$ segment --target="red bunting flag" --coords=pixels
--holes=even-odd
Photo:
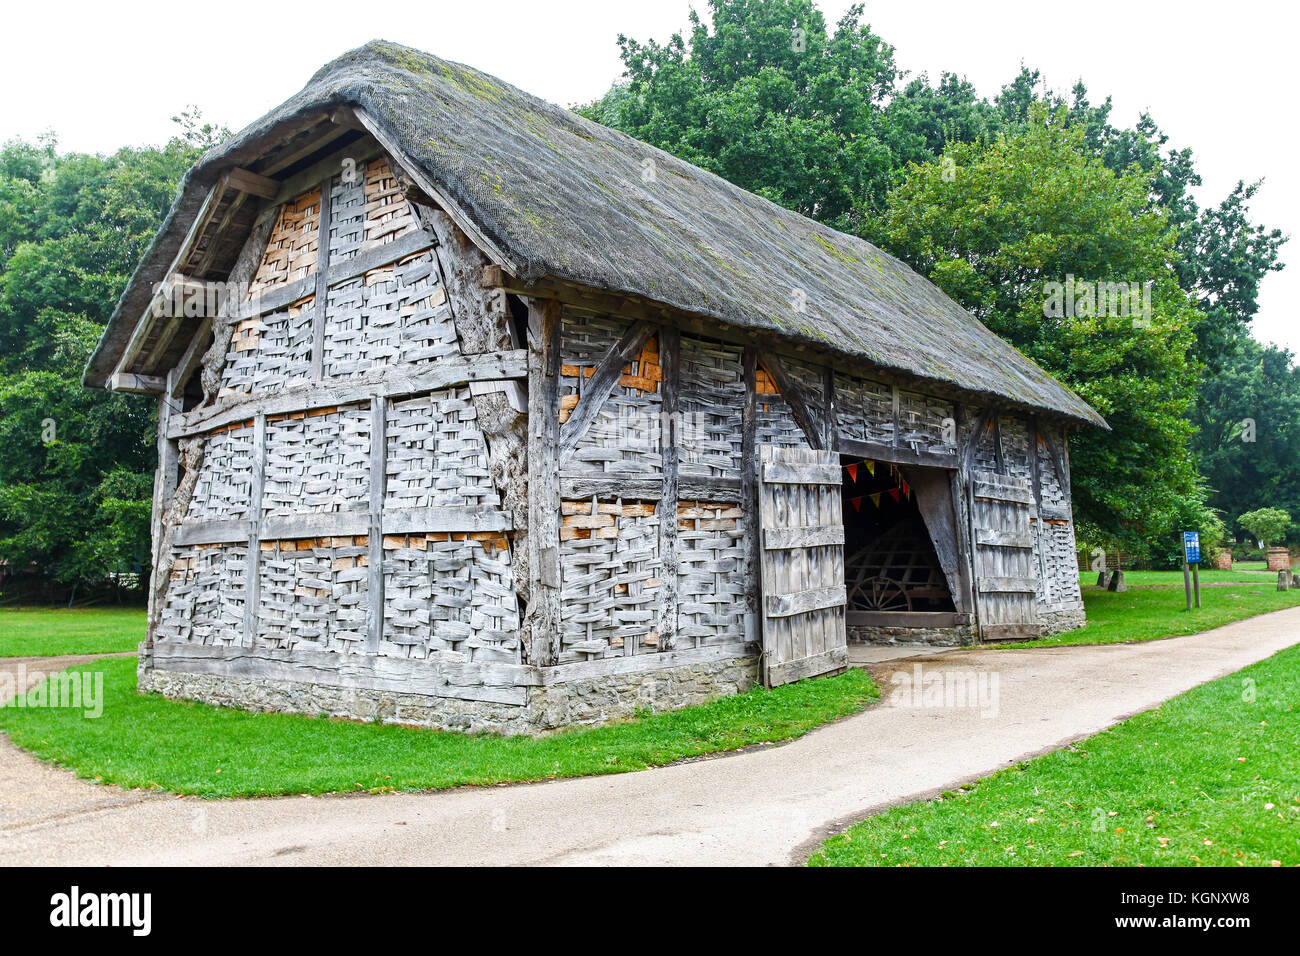
[[[858,466],[855,462],[846,466],[848,472],[852,481],[856,483],[857,480]]]
[[[900,502],[900,489],[896,488],[892,488],[894,489],[889,489],[888,493],[895,502]]]
[[[901,487],[904,494],[906,496],[910,499],[910,495],[911,491],[910,487],[904,479],[901,483]]]
[[[853,505],[856,511],[860,511],[863,498],[859,497],[849,499],[852,505]]]

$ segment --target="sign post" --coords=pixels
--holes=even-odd
[[[1199,532],[1190,531],[1183,533],[1184,560],[1183,567],[1186,597],[1186,608],[1190,611],[1193,607],[1193,600],[1197,608],[1201,607],[1199,580],[1199,565],[1201,558]],[[1191,574],[1189,578],[1189,564],[1191,568]]]

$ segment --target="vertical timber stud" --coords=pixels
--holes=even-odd
[[[561,351],[561,306],[557,300],[530,298],[528,304],[528,432],[529,526],[528,539],[532,629],[529,662],[537,667],[555,664],[559,654],[560,602],[559,532],[560,497],[559,484],[559,386]]]
[[[250,494],[248,552],[245,563],[245,601],[242,645],[250,648],[255,644],[256,622],[260,600],[260,532],[266,463],[266,415],[258,412],[254,420],[251,487]]]
[[[1044,604],[1050,603],[1052,595],[1048,593],[1049,581],[1047,572],[1045,551],[1043,506],[1041,480],[1041,467],[1039,457],[1039,446],[1042,441],[1037,417],[1033,417],[1029,420],[1031,481],[1036,513],[1034,521],[1035,541],[1035,549],[1037,553],[1037,569],[1039,580],[1041,598]]]
[[[897,384],[891,384],[892,420],[893,424],[892,429],[891,444],[896,448],[900,443],[901,424],[900,417],[900,391]]]
[[[756,347],[749,346],[744,349],[742,358],[745,393],[742,414],[742,461],[741,465],[742,507],[745,532],[744,576],[745,604],[744,628],[746,641],[753,643],[759,641],[759,588],[760,580],[758,503],[756,426],[757,422],[757,375],[758,355]]]
[[[367,610],[366,650],[370,654],[377,654],[380,648],[383,630],[385,601],[383,566],[384,559],[382,517],[386,493],[386,463],[387,459],[386,424],[386,398],[377,393],[371,400],[368,549]]]
[[[328,174],[320,184],[320,206],[316,269],[317,277],[314,300],[312,350],[312,379],[319,383],[323,374],[323,355],[328,287],[329,247],[331,224],[331,188],[333,176]]]
[[[659,543],[661,568],[659,593],[660,598],[659,650],[672,650],[675,644],[678,616],[678,562],[677,558],[678,470],[680,422],[679,417],[680,335],[676,328],[665,326],[660,329],[659,344],[662,378],[661,384],[662,396],[661,442],[662,454],[662,487],[660,501]]]
[[[837,411],[835,401],[834,372],[830,365],[823,367],[823,411],[824,415],[823,430],[823,448],[832,451],[838,451]]]

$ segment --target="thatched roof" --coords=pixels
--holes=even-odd
[[[556,107],[476,70],[392,43],[377,41],[345,54],[321,69],[300,93],[208,155],[188,174],[163,230],[137,271],[86,373],[87,384],[102,384],[147,300],[148,286],[161,279],[208,186],[224,169],[247,161],[295,120],[343,105],[365,113],[477,231],[506,268],[525,282],[547,277],[648,300],[741,327],[761,330],[933,382],[1086,423],[1105,424],[1085,402],[987,329],[924,277],[866,241],[827,228],[633,138]]]

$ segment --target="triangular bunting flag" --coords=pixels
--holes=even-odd
[[[863,498],[859,497],[855,497],[850,499],[851,504],[853,505],[856,511],[860,511]]]
[[[900,491],[897,487],[893,489],[889,489],[888,493],[895,502],[900,502]]]
[[[848,472],[852,481],[856,483],[857,480],[858,466],[855,462],[846,466]]]
[[[876,493],[869,496],[874,507],[879,508],[880,504],[880,500],[883,493]]]
[[[904,479],[901,483],[901,487],[904,494],[906,496],[910,499],[910,495],[911,491],[910,487]]]
[[[871,460],[867,460],[863,462],[864,463],[869,473],[874,477],[875,473],[875,462]]]

